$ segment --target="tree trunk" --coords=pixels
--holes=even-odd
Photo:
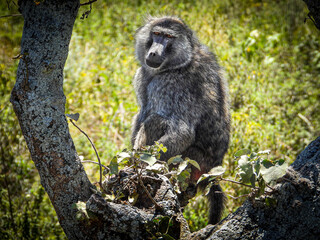
[[[17,72],[17,80],[11,95],[11,100],[33,160],[40,174],[41,182],[49,196],[58,216],[60,223],[69,239],[79,239],[83,238],[82,226],[75,219],[75,210],[71,209],[71,205],[79,201],[87,201],[91,194],[91,184],[77,155],[73,142],[69,133],[68,125],[65,115],[65,97],[63,91],[63,70],[68,52],[68,48],[74,23],[79,7],[79,0],[58,1],[54,0],[46,0],[37,5],[34,0],[19,1],[20,11],[24,18],[24,26],[21,44],[21,51],[20,60]]]

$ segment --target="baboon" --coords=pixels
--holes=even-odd
[[[193,31],[179,18],[170,16],[164,17],[147,17],[145,25],[137,30],[135,37],[135,45],[136,57],[142,66],[135,73],[134,85],[140,110],[134,120],[132,134],[132,145],[136,150],[145,145],[152,145],[157,141],[167,147],[167,152],[160,155],[162,160],[167,160],[171,157],[181,155],[197,161],[201,167],[201,171],[193,168],[191,174],[191,180],[195,183],[202,173],[206,173],[212,168],[221,164],[228,147],[230,131],[229,99],[227,81],[222,77],[221,68],[218,64],[215,56],[205,45],[201,44]],[[213,185],[208,195],[210,206],[209,223],[214,224],[220,220],[224,207],[225,197],[219,185]]]

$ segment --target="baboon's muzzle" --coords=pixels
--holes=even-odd
[[[146,63],[149,67],[156,68],[160,67],[161,63],[162,65],[163,60],[161,56],[163,55],[164,49],[164,45],[160,43],[154,42],[150,48],[147,55],[146,59]]]

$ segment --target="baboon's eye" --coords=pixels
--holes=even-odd
[[[170,38],[174,38],[174,36],[169,34],[165,34],[165,37]]]
[[[153,32],[154,35],[160,35],[160,32]]]

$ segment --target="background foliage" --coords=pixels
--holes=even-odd
[[[311,21],[303,22],[308,12],[303,2],[299,0],[269,1],[254,0],[152,1],[99,1],[93,4],[93,9],[88,18],[80,19],[82,13],[88,10],[89,6],[81,7],[74,29],[68,58],[65,69],[65,81],[64,88],[67,99],[66,113],[80,113],[79,126],[88,133],[95,143],[103,163],[107,164],[113,156],[124,148],[130,147],[130,131],[132,118],[138,109],[131,81],[138,66],[134,56],[134,32],[141,25],[146,14],[156,15],[171,14],[180,16],[197,34],[200,40],[215,52],[225,70],[225,75],[229,82],[232,110],[232,137],[228,153],[225,157],[224,166],[228,169],[224,177],[233,178],[236,164],[233,155],[238,149],[247,148],[255,151],[271,149],[271,158],[283,158],[292,162],[300,151],[320,133],[320,76],[320,35]],[[23,24],[22,17],[0,18],[0,190],[0,239],[56,239],[65,238],[54,211],[42,187],[34,165],[31,160],[11,105],[9,101],[10,93],[15,81],[15,74],[18,62],[11,58],[18,54]],[[184,210],[193,231],[202,227],[206,224],[206,200],[199,196]],[[78,152],[86,160],[96,160],[94,153],[85,137],[70,125],[70,130]],[[18,12],[14,1],[2,1],[0,7],[0,16]],[[227,183],[222,186],[231,196],[239,196],[246,193],[247,189]],[[86,163],[85,168],[92,181],[97,181],[98,166]],[[234,210],[245,200],[241,198],[236,200],[229,199],[225,215]]]

